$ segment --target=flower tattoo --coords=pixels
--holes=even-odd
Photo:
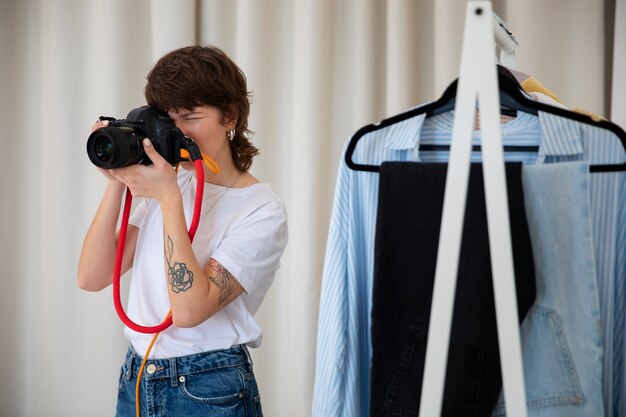
[[[173,242],[170,236],[168,234],[168,244],[169,256],[166,251],[166,259],[168,266],[168,279],[174,293],[184,292],[193,286],[193,272],[188,269],[185,263],[177,262],[172,263],[172,260],[174,248]]]

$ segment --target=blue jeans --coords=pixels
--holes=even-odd
[[[239,345],[226,350],[215,351],[167,359],[148,360],[144,369],[140,386],[141,417],[180,416],[190,417],[199,416],[228,417],[262,417],[260,398],[248,350],[245,346]],[[116,417],[135,417],[135,386],[142,358],[130,347],[120,373]]]
[[[604,415],[602,388],[602,360],[603,352],[596,272],[590,221],[588,164],[580,162],[527,165],[522,170],[523,190],[535,265],[537,290],[536,299],[521,327],[523,363],[529,417],[584,417]],[[502,397],[493,412],[497,417],[505,413]]]

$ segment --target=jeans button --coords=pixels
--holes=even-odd
[[[153,375],[156,370],[156,366],[153,364],[149,364],[146,369],[147,373]]]

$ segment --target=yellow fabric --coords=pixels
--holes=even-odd
[[[608,120],[604,117],[584,109],[579,108],[575,108],[571,110],[577,113],[589,116],[592,120],[597,122],[601,121],[605,121]]]
[[[546,95],[562,104],[564,104],[562,100],[554,93],[543,85],[536,79],[534,77],[530,77],[520,84],[525,92],[529,93],[538,92]]]
[[[520,84],[526,93],[531,93],[535,92],[544,94],[557,101],[562,104],[564,104],[562,100],[553,92],[547,88],[536,79],[534,77],[530,77]],[[570,110],[571,111],[588,116],[593,120],[597,122],[599,121],[608,120],[606,118],[590,111],[583,109],[579,108],[575,108]]]

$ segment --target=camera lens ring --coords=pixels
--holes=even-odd
[[[90,134],[86,146],[88,156],[91,162],[96,166],[103,169],[108,169],[121,168],[138,162],[140,148],[138,139],[132,129],[121,127],[110,126],[98,129]]]

